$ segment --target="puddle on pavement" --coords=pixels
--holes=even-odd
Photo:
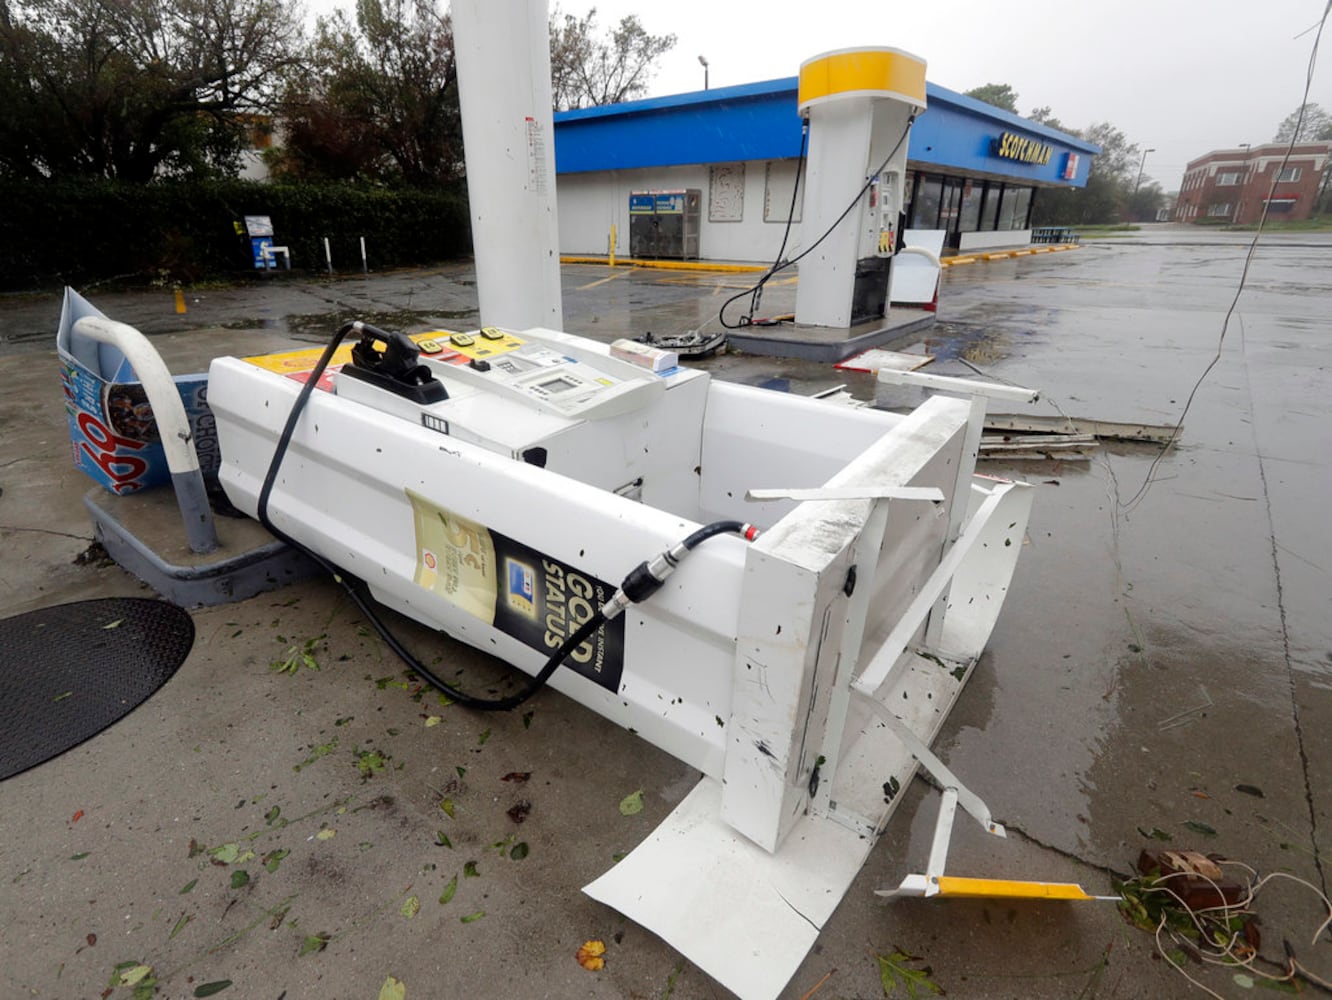
[[[979,365],[992,364],[1010,356],[1012,349],[1012,340],[1008,331],[986,329],[947,323],[938,323],[923,339],[925,351],[939,360],[961,359]]]

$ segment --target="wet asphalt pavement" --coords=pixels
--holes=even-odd
[[[1044,391],[1032,412],[1161,424],[1187,416],[1176,448],[1107,443],[1090,462],[987,463],[984,469],[1037,484],[1027,547],[990,646],[935,747],[1010,829],[1009,841],[990,841],[959,818],[950,873],[1074,881],[1103,894],[1146,846],[1194,847],[1327,887],[1332,821],[1332,397],[1332,234],[1265,236],[1221,342],[1247,252],[1247,236],[1163,227],[1067,253],[955,267],[945,275],[938,325],[906,348],[936,355],[931,371],[1012,381]],[[310,583],[195,616],[200,642],[176,678],[128,719],[81,748],[0,786],[0,995],[97,997],[115,964],[133,958],[159,969],[163,996],[190,996],[196,983],[232,978],[237,997],[372,997],[388,973],[408,984],[407,996],[718,997],[728,995],[661,942],[577,891],[652,829],[693,784],[688,768],[549,692],[534,701],[532,718],[475,719],[448,708],[445,724],[424,730],[409,692],[374,682],[397,673],[330,584]],[[899,947],[926,960],[949,997],[1178,997],[1193,990],[1109,904],[877,901],[871,893],[924,866],[938,794],[919,781],[783,997],[795,1000],[824,980],[819,998],[882,996],[874,955]],[[142,592],[115,567],[72,566],[91,531],[78,499],[88,486],[69,466],[53,344],[59,298],[39,295],[0,298],[0,542],[0,615],[84,597]],[[410,329],[477,325],[471,268],[462,262],[428,270],[188,291],[186,316],[176,316],[170,291],[85,293],[104,313],[153,335],[178,371],[211,353],[261,353],[291,340],[320,341],[348,317]],[[564,275],[566,328],[600,338],[706,327],[747,276],[567,266]],[[807,363],[727,354],[701,363],[720,377],[810,392],[843,382],[856,397],[894,406],[913,397],[878,388],[871,377]],[[1261,896],[1265,954],[1280,959],[1283,937],[1311,969],[1332,978],[1332,940],[1309,943],[1323,912],[1311,890],[1283,882]],[[294,856],[241,893],[226,890],[226,872],[190,858],[188,841],[213,845],[251,832]],[[486,846],[515,830],[505,816],[512,790],[495,776],[532,770],[529,859],[511,863]],[[337,755],[298,773],[291,767],[334,738],[382,748],[404,767],[365,782]],[[268,672],[278,633],[329,637],[326,669],[287,680]],[[600,937],[611,946],[606,970],[586,974],[571,958],[581,941]],[[1227,969],[1185,968],[1224,997],[1247,995]],[[283,815],[312,817],[285,838],[264,832],[264,811],[280,802]],[[435,901],[466,860],[478,860],[482,877],[462,880],[456,904]],[[789,280],[765,292],[764,312],[779,313],[795,293]],[[645,812],[627,819],[615,803],[643,787]],[[479,657],[449,644],[440,653],[471,671]],[[297,957],[306,935],[329,934],[325,950]],[[450,829],[458,850],[431,845],[441,825]],[[441,788],[463,817],[440,818]],[[399,909],[409,894],[423,902],[418,916]],[[313,837],[320,826],[339,830],[324,846]]]

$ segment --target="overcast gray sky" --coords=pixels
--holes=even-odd
[[[989,82],[1008,83],[1017,91],[1022,115],[1044,104],[1070,128],[1109,120],[1142,149],[1153,147],[1145,171],[1167,190],[1177,190],[1186,162],[1210,150],[1271,141],[1280,121],[1300,104],[1314,32],[1295,38],[1320,20],[1327,0],[1117,0],[1095,4],[1082,0],[912,0],[827,0],[806,4],[716,0],[670,0],[664,4],[632,0],[599,0],[598,19],[608,23],[635,12],[651,33],[675,32],[679,43],[663,61],[650,91],[654,95],[702,89],[701,54],[708,59],[711,86],[724,86],[796,74],[801,61],[826,50],[867,45],[901,48],[924,59],[930,81],[960,92]],[[1325,31],[1310,100],[1332,111],[1332,31]],[[580,12],[593,4],[563,0],[562,10]]]
[[[1020,113],[1048,104],[1063,123],[1074,128],[1109,120],[1142,149],[1155,148],[1146,161],[1146,173],[1167,190],[1177,190],[1186,162],[1210,150],[1271,141],[1280,122],[1300,104],[1314,32],[1327,0],[1029,0],[821,0],[802,4],[754,0],[560,0],[560,10],[581,15],[594,5],[603,28],[634,12],[652,34],[676,33],[679,43],[661,62],[648,96],[703,89],[702,54],[709,60],[711,86],[725,86],[795,75],[802,60],[832,49],[879,45],[903,49],[925,59],[930,81],[960,92],[990,82],[1010,84],[1018,93]],[[1309,99],[1332,112],[1332,31],[1327,31]],[[312,7],[351,6],[351,0],[310,0]]]

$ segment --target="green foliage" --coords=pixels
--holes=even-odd
[[[273,76],[299,58],[300,30],[297,8],[280,0],[48,0],[9,0],[0,6],[0,154],[0,174],[26,178],[102,177],[144,184],[160,176],[233,175],[257,115],[268,107]]]
[[[1164,196],[1157,185],[1144,175],[1142,184],[1138,185],[1138,175],[1142,162],[1139,148],[1129,141],[1125,133],[1108,122],[1101,122],[1071,133],[1101,147],[1102,152],[1092,157],[1087,184],[1083,189],[1045,189],[1038,192],[1031,216],[1031,225],[1083,225],[1116,222],[1126,217],[1151,221]]]
[[[334,258],[343,268],[360,259],[359,238],[364,235],[373,268],[431,263],[469,253],[471,244],[466,205],[461,183],[429,191],[390,190],[342,184],[271,184],[246,181],[160,182],[149,185],[74,180],[34,182],[0,180],[0,200],[7,208],[0,216],[0,289],[27,289],[62,284],[81,285],[114,278],[143,283],[187,282],[254,274],[249,241],[235,233],[234,225],[245,215],[271,215],[279,245],[290,246],[294,270],[320,271],[324,265],[323,237],[329,238]]]
[[[677,39],[674,34],[655,36],[648,33],[636,15],[627,15],[604,36],[596,23],[596,9],[592,8],[583,18],[563,13],[557,6],[550,13],[550,52],[553,102],[555,110],[566,110],[617,103],[640,96],[647,90],[655,61],[675,46]]]
[[[891,954],[874,954],[885,997],[903,996],[917,1000],[925,997],[943,995],[943,989],[929,978],[933,970],[927,965],[922,965],[920,958],[909,954],[897,947]],[[904,992],[898,994],[899,985]]]
[[[1018,115],[1018,95],[1009,84],[986,83],[988,84],[965,91],[964,95]]]
[[[276,660],[270,662],[270,669],[276,672],[292,675],[298,673],[302,665],[312,670],[319,671],[319,666],[315,654],[317,645],[327,637],[326,633],[319,636],[307,639],[301,644],[293,644],[287,648],[284,658]]]
[[[283,98],[284,143],[265,158],[273,175],[290,179],[363,179],[422,188],[456,180],[463,172],[462,132],[451,20],[437,9],[437,0],[358,0],[354,22],[341,10],[319,20],[306,67],[289,75]]]

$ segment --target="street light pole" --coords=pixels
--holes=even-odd
[[[705,91],[709,89],[709,63],[705,56],[699,54],[698,60],[704,69],[704,89]]]
[[[1156,151],[1155,148],[1149,148],[1144,150],[1142,156],[1140,164],[1140,168],[1133,191],[1133,195],[1136,196],[1142,179],[1145,166],[1145,161],[1148,154]]]

